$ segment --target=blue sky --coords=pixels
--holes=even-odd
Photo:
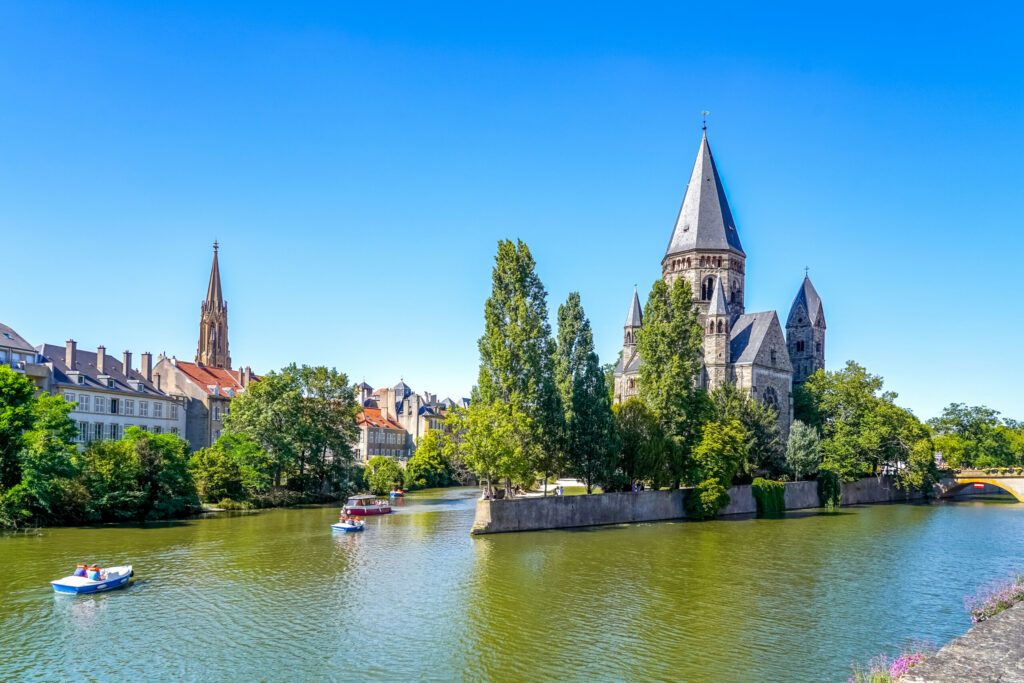
[[[1022,419],[1020,343],[1024,332],[1020,256],[1024,246],[1024,66],[1021,12],[1012,5],[902,8],[873,2],[832,8],[816,4],[639,3],[602,7],[593,3],[255,3],[0,3],[0,209],[5,295],[0,317],[35,344],[75,338],[80,344],[193,357],[213,240],[219,239],[234,361],[264,372],[292,361],[333,365],[376,386],[404,379],[416,389],[465,396],[475,380],[483,309],[497,239],[520,237],[534,252],[552,313],[571,290],[580,291],[602,360],[614,360],[634,282],[645,292],[656,277],[698,146],[702,109],[710,110],[709,136],[746,251],[748,310],[778,309],[784,320],[806,265],[827,309],[829,367],[854,358],[879,375],[923,418],[950,402],[983,403]]]

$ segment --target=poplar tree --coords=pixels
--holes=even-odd
[[[556,382],[564,411],[567,436],[566,464],[573,475],[585,483],[589,494],[596,483],[605,483],[614,469],[615,441],[614,419],[611,410],[611,403],[604,372],[594,351],[592,330],[581,303],[579,293],[573,291],[558,311],[558,345],[556,353]]]
[[[699,321],[689,284],[679,277],[670,288],[661,278],[654,283],[644,310],[644,324],[637,334],[637,346],[642,362],[640,369],[638,391],[640,397],[658,418],[663,430],[673,443],[668,461],[668,478],[675,486],[692,476],[692,451],[701,438],[701,427],[707,420],[711,411],[707,394],[698,384],[702,366],[703,331]]]
[[[528,447],[520,449],[521,457],[532,457],[532,469],[548,475],[554,472],[564,445],[564,418],[558,392],[554,380],[554,354],[556,345],[551,333],[546,302],[546,291],[535,271],[535,262],[526,244],[520,241],[501,240],[498,245],[492,277],[492,292],[485,304],[485,330],[479,341],[480,363],[478,382],[478,399],[487,404],[502,402],[512,405],[528,417],[531,428]]]

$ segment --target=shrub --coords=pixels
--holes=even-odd
[[[1011,578],[983,587],[975,595],[965,598],[965,607],[971,615],[973,623],[978,623],[1004,611],[1015,604],[1024,600],[1024,575],[1019,574]]]
[[[830,510],[834,510],[840,506],[841,500],[841,485],[838,475],[830,470],[824,469],[820,471],[817,481],[819,499],[822,506]]]
[[[848,679],[848,683],[891,683],[897,681],[909,672],[912,668],[925,660],[932,649],[928,649],[905,652],[899,656],[892,659],[883,654],[871,659],[866,668],[854,665],[851,677]]]
[[[758,515],[777,515],[785,512],[785,486],[784,482],[759,478],[755,478],[752,483],[752,492],[756,502]]]
[[[403,481],[403,472],[398,463],[392,458],[384,456],[375,456],[367,462],[364,477],[370,491],[377,495],[385,494],[395,486],[401,486]]]

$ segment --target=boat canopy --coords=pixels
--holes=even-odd
[[[371,500],[375,501],[378,497],[374,495],[361,494],[361,495],[350,496],[347,501],[351,502],[355,501],[357,502]]]

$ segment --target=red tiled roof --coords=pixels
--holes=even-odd
[[[244,390],[241,381],[241,373],[237,370],[228,370],[220,368],[216,368],[178,360],[175,366],[184,373],[194,383],[209,393],[214,393],[209,387],[218,386],[222,389],[233,389],[236,393]],[[258,381],[260,377],[252,373],[251,380]]]
[[[374,427],[391,429],[404,430],[397,422],[392,419],[384,417],[380,408],[364,407],[362,412],[357,419],[357,423],[361,425],[364,423]]]

